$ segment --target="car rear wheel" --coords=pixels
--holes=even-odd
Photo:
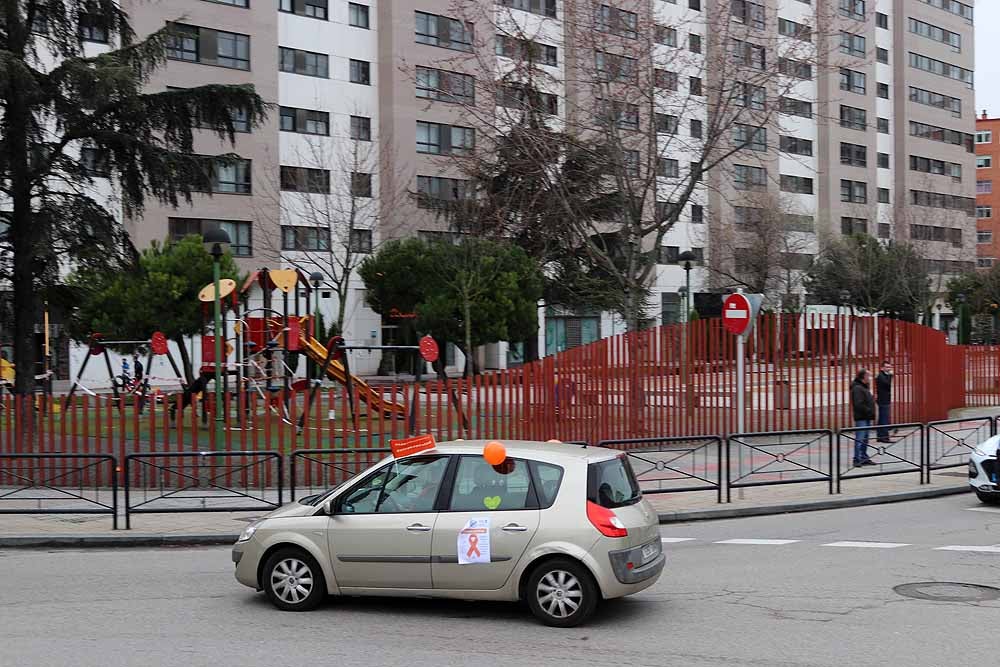
[[[574,627],[586,621],[593,613],[597,606],[599,594],[597,587],[586,568],[574,561],[560,558],[544,562],[533,571],[527,582],[525,594],[530,608],[535,616],[544,624],[556,627]]]
[[[982,503],[994,505],[1000,503],[1000,494],[981,492],[983,491],[976,490],[977,497]]]
[[[263,568],[262,581],[265,592],[270,601],[278,608],[285,611],[306,611],[314,609],[323,601],[326,593],[325,580],[321,569],[313,558],[300,549],[291,548],[280,550],[271,555]]]

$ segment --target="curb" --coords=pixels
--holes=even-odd
[[[935,498],[972,492],[971,486],[952,486],[950,487],[892,493],[879,496],[837,497],[815,501],[789,503],[765,506],[739,507],[721,507],[716,509],[694,510],[682,510],[674,512],[658,512],[659,523],[664,524],[751,517],[876,505],[915,500]]]
[[[0,536],[0,548],[137,548],[183,546],[204,546],[233,545],[240,534],[163,534],[151,533],[119,534],[44,534]]]

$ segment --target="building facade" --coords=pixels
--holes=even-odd
[[[702,133],[710,131],[712,89],[725,83],[711,59],[718,55],[768,59],[785,45],[800,43],[811,49],[816,62],[781,62],[787,85],[762,86],[760,102],[779,109],[749,144],[694,187],[687,206],[661,243],[646,322],[682,322],[688,306],[710,316],[726,286],[710,269],[713,262],[740,264],[742,224],[779,207],[792,271],[801,271],[829,239],[862,231],[883,240],[914,242],[933,264],[937,291],[954,272],[997,255],[977,231],[975,198],[973,7],[951,0],[603,0],[456,0],[277,0],[273,2],[185,0],[154,4],[124,0],[138,33],[148,33],[170,22],[182,23],[167,64],[149,85],[155,90],[212,83],[252,83],[273,109],[265,125],[239,134],[234,150],[243,160],[218,171],[216,191],[177,210],[151,205],[141,220],[127,221],[137,246],[222,225],[232,236],[237,259],[246,270],[282,264],[325,270],[334,253],[351,252],[356,263],[387,239],[449,232],[435,202],[463,197],[464,184],[455,159],[483,143],[469,115],[491,113],[499,100],[483,86],[512,71],[522,48],[509,35],[531,35],[531,56],[546,78],[539,86],[556,126],[589,94],[580,74],[595,60],[594,41],[582,18],[597,12],[600,24],[637,43],[649,43],[648,57],[674,62],[671,93],[658,90],[636,121],[651,124],[680,95],[702,99],[674,117],[672,134],[685,137],[658,165],[663,189],[698,158]],[[561,311],[540,307],[539,350],[550,353],[623,331],[623,323],[610,313]],[[346,336],[353,341],[390,342],[396,325],[365,308],[363,284],[352,278],[345,307]],[[518,357],[503,344],[486,351],[486,368],[516,362]],[[781,301],[805,304],[803,285],[789,282],[779,290]],[[231,151],[208,134],[198,140],[197,150],[208,156]],[[341,307],[335,291],[322,290],[321,308],[328,319]],[[375,354],[357,364],[364,372],[376,372],[380,360]],[[687,266],[676,258],[686,250],[695,256]]]
[[[990,118],[984,109],[976,122],[975,142],[976,146],[976,207],[977,229],[977,267],[982,270],[990,270],[1000,257],[1000,232],[997,228],[997,221],[1000,217],[1000,118]],[[994,192],[994,181],[999,188]]]

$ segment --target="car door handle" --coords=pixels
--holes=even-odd
[[[425,526],[419,523],[410,525],[406,529],[407,531],[416,532],[428,532],[432,530],[432,528],[428,526]]]
[[[502,527],[502,530],[508,532],[524,532],[529,531],[527,527],[512,523],[506,525]]]

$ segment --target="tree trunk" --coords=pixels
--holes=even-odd
[[[183,336],[181,338],[175,341],[178,347],[181,359],[182,368],[187,386],[191,386],[191,385],[195,379],[191,359],[189,354]]]
[[[524,342],[524,348],[523,361],[526,363],[538,360],[540,356],[538,341],[538,335],[537,331],[538,327],[538,313],[536,307],[535,314],[536,330],[534,335],[528,337]]]
[[[346,317],[347,303],[349,294],[349,290],[346,281],[342,287],[338,286],[337,290],[338,298],[337,328],[339,335],[344,335],[344,324]]]
[[[471,355],[474,353],[472,345],[471,305],[471,300],[468,298],[464,298],[464,311],[463,315],[464,319],[464,340],[465,348],[463,352],[466,358],[464,373],[465,378],[469,376],[472,363]]]

